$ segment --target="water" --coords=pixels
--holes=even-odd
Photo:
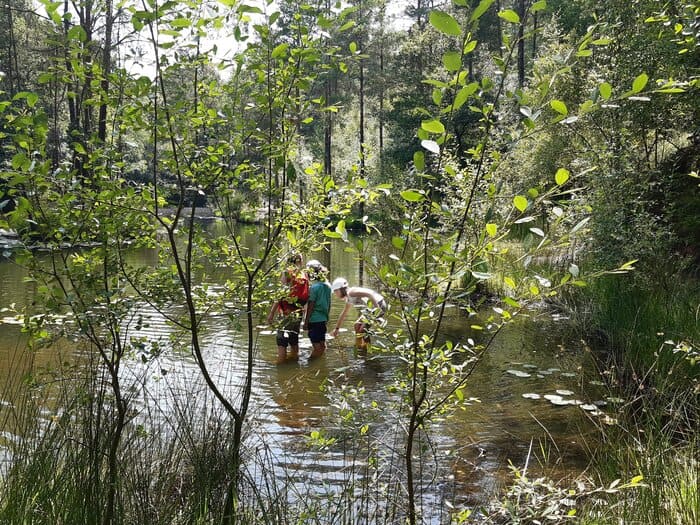
[[[586,406],[597,400],[604,411],[612,412],[613,406],[603,404],[596,390],[596,378],[588,363],[585,344],[569,336],[565,322],[534,312],[515,321],[502,331],[476,368],[464,391],[465,397],[475,399],[449,419],[434,422],[434,452],[440,459],[441,479],[429,489],[435,498],[446,497],[469,503],[481,503],[509,478],[508,462],[522,468],[533,453],[548,458],[547,473],[555,477],[580,472],[584,466],[582,435],[593,417],[598,422],[605,416],[599,407]],[[311,432],[336,425],[339,400],[321,389],[325,383],[363,389],[362,399],[366,409],[375,400],[381,407],[394,396],[386,391],[397,374],[403,373],[403,363],[390,353],[372,353],[368,356],[357,356],[353,350],[352,318],[347,320],[338,338],[329,341],[326,356],[310,363],[306,358],[311,344],[305,336],[301,341],[301,357],[298,363],[275,366],[276,350],[274,331],[258,327],[250,418],[281,472],[291,473],[301,486],[309,479],[323,480],[325,486],[342,485],[347,475],[345,445],[334,445],[321,452],[310,450],[305,443]],[[172,349],[173,328],[144,304],[139,308],[149,321],[137,333],[167,348],[158,358],[144,363],[136,356],[129,360],[123,378],[144,386],[133,399],[134,408],[169,414],[176,402],[196,403],[205,397],[200,375],[191,354]],[[54,366],[77,349],[70,344],[31,352],[26,349],[26,340],[8,307],[14,304],[18,309],[34,300],[32,288],[23,282],[26,271],[7,259],[0,259],[0,324],[0,413],[4,416],[17,409],[24,393],[22,378],[34,371]],[[207,327],[204,342],[205,358],[215,381],[227,395],[234,395],[241,389],[241,374],[245,361],[247,334],[232,331],[224,315],[231,312],[218,312]],[[319,259],[331,269],[332,277],[344,276],[353,284],[358,282],[358,265],[353,254],[344,251],[342,244],[334,244],[329,251],[306,255]],[[463,311],[451,307],[444,325],[444,333],[457,341],[476,336],[469,331],[471,322]],[[0,445],[17,438],[11,417],[0,417],[4,425]],[[151,266],[157,262],[153,251],[133,251],[131,261]],[[372,432],[386,432],[388,441],[397,438],[384,415],[372,428]],[[330,327],[341,310],[341,304],[334,298]],[[254,248],[256,231],[252,228],[243,242]],[[540,396],[559,396],[558,405]],[[539,468],[533,458],[528,468]],[[225,279],[225,272],[221,272],[214,278]]]

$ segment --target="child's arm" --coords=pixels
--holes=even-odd
[[[279,301],[275,301],[267,317],[267,324],[271,324],[275,317],[279,309]]]
[[[315,302],[311,300],[309,300],[305,306],[303,310],[303,319],[302,326],[304,330],[308,330],[309,318],[314,307]]]
[[[336,337],[342,324],[346,317],[348,312],[352,306],[349,302],[346,301],[345,305],[336,323],[336,327],[334,329],[331,333],[332,337]]]

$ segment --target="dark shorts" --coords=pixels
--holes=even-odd
[[[294,346],[298,346],[300,325],[301,321],[300,317],[296,313],[292,313],[284,318],[277,332],[276,339],[277,345],[281,347]]]
[[[312,343],[324,342],[326,337],[327,329],[327,322],[317,322],[313,323],[308,323],[308,336]]]

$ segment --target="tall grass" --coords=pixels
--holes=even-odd
[[[608,276],[592,284],[574,310],[583,329],[582,335],[593,342],[611,396],[626,399],[617,416],[620,424],[600,428],[601,444],[592,451],[593,471],[602,484],[619,477],[642,475],[644,486],[614,498],[610,506],[603,508],[590,504],[584,513],[588,516],[582,523],[601,524],[615,523],[636,524],[669,523],[683,525],[700,523],[699,463],[700,443],[700,358],[700,284],[678,272],[668,272],[654,278],[646,276]]]
[[[275,457],[270,445],[252,420],[244,443],[242,472],[238,476],[239,505],[235,510],[236,524],[309,524],[402,523],[406,520],[401,477],[397,476],[398,452],[397,434],[384,427],[378,434],[362,428],[370,416],[363,414],[361,423],[344,410],[330,417],[325,426],[328,437],[307,440],[295,435],[300,442],[292,458]],[[112,524],[181,525],[223,524],[225,501],[233,476],[233,423],[219,408],[209,390],[192,378],[188,384],[168,387],[150,399],[142,377],[131,385],[130,418],[119,453],[118,504]],[[36,376],[14,416],[20,437],[12,446],[12,459],[0,482],[0,524],[102,524],[104,500],[108,483],[103,458],[107,453],[111,433],[108,389],[98,374],[86,374],[83,364],[45,376]],[[329,473],[320,464],[317,472],[312,471],[325,449],[338,467]],[[47,406],[60,407],[52,412]]]

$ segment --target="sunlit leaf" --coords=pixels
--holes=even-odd
[[[272,52],[271,55],[272,58],[276,58],[286,56],[288,47],[290,45],[286,43],[282,43],[275,47]]]
[[[522,212],[527,208],[528,204],[528,202],[526,198],[520,195],[514,197],[513,202],[513,203],[516,208],[517,209]]]
[[[632,92],[637,93],[641,92],[646,86],[648,82],[649,78],[647,74],[643,73],[638,76],[634,79],[632,86]]]
[[[490,7],[493,4],[494,0],[481,0],[479,4],[475,9],[470,17],[469,21],[472,22],[480,18]]]
[[[417,202],[421,201],[425,199],[425,195],[421,192],[416,190],[403,190],[400,194],[403,199],[409,202]]]
[[[508,22],[515,24],[520,24],[520,16],[514,11],[510,9],[506,9],[498,13],[499,17]]]
[[[442,60],[443,64],[447,70],[452,72],[457,71],[462,67],[461,58],[461,54],[456,51],[448,51],[443,54]]]
[[[466,103],[470,96],[475,93],[479,86],[479,83],[473,82],[459,90],[456,95],[452,106],[455,111],[463,106],[464,103]]]
[[[191,26],[192,24],[191,20],[187,18],[183,17],[179,17],[172,20],[170,23],[171,26],[177,28],[186,28]]]
[[[568,111],[567,107],[565,103],[559,100],[553,100],[550,102],[550,106],[558,113],[562,115],[567,115]]]
[[[441,121],[437,119],[431,119],[429,120],[425,120],[421,122],[421,128],[426,131],[433,133],[440,134],[445,132],[445,128]]]
[[[413,162],[416,169],[418,172],[424,171],[425,167],[425,154],[421,151],[415,151],[413,157]]]
[[[564,168],[559,168],[556,173],[555,176],[555,180],[556,184],[560,186],[564,184],[569,180],[570,176],[570,172]]]
[[[537,12],[546,9],[547,5],[546,0],[539,0],[532,5],[530,9],[531,12]]]
[[[430,11],[429,18],[429,22],[434,28],[443,33],[452,36],[457,36],[461,35],[461,28],[458,22],[449,14],[438,10]]]
[[[422,140],[421,142],[421,146],[427,150],[433,153],[438,154],[440,153],[440,146],[435,141],[431,140]]]
[[[485,228],[489,236],[494,237],[496,236],[498,228],[496,224],[492,223],[488,223]]]
[[[465,55],[470,53],[472,52],[476,49],[478,42],[475,40],[469,40],[464,46],[463,51]]]

